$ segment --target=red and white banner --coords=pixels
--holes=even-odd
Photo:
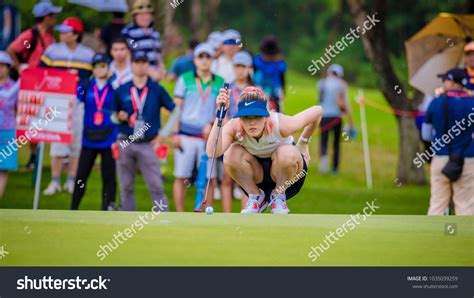
[[[72,143],[73,110],[76,98],[77,86],[77,75],[72,74],[64,70],[45,68],[29,68],[22,72],[18,102],[17,117],[17,129],[16,138],[23,136],[33,142],[60,143]]]

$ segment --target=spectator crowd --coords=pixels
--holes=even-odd
[[[226,118],[230,119],[236,114],[239,96],[246,87],[259,86],[269,98],[267,109],[278,112],[284,109],[286,63],[275,36],[267,36],[262,41],[257,56],[242,50],[242,35],[234,29],[211,32],[206,41],[191,40],[185,55],[178,57],[166,72],[161,52],[162,42],[153,22],[154,8],[149,0],[135,0],[131,8],[132,22],[128,25],[124,20],[124,13],[114,11],[112,22],[100,30],[100,37],[106,52],[96,52],[82,43],[84,32],[83,21],[75,17],[67,17],[57,24],[63,9],[45,0],[35,3],[32,13],[36,24],[20,34],[5,51],[0,51],[0,151],[2,156],[9,156],[0,163],[0,199],[7,185],[9,171],[18,170],[18,153],[7,146],[5,142],[15,138],[16,106],[19,90],[17,79],[25,69],[40,67],[66,70],[77,76],[77,98],[73,111],[72,144],[53,143],[50,147],[51,167],[51,180],[42,193],[48,197],[64,190],[72,195],[71,209],[77,210],[87,189],[87,182],[97,158],[101,156],[102,196],[102,210],[136,210],[135,190],[136,172],[141,172],[148,188],[153,204],[162,208],[168,205],[157,155],[169,137],[174,145],[174,181],[172,193],[177,211],[184,211],[184,203],[189,182],[195,178],[197,168],[205,152],[206,141],[216,114],[216,98],[224,83],[230,83],[230,106]],[[455,68],[441,75],[443,87],[437,90],[437,97],[424,103],[424,107],[417,120],[418,128],[427,148],[418,161],[422,164],[424,158],[431,163],[431,195],[428,215],[443,215],[452,199],[456,215],[474,215],[474,98],[474,40],[464,47],[464,68]],[[339,163],[339,147],[343,115],[348,116],[349,130],[353,134],[353,123],[347,96],[347,84],[343,79],[344,71],[341,65],[330,65],[326,77],[318,83],[319,98],[325,111],[321,125],[321,145],[320,172],[326,173],[329,167],[328,152],[329,133],[334,135],[332,173],[337,175]],[[211,187],[207,200],[211,205],[215,199],[221,199],[224,212],[231,212],[231,198],[241,199],[244,207],[246,198],[218,160],[211,178]],[[37,161],[36,144],[30,143],[30,158],[25,167],[31,170]],[[173,94],[169,94],[159,83],[163,80],[176,82]],[[61,183],[61,173],[67,164],[67,179]],[[168,111],[167,123],[162,122],[162,108]],[[59,43],[54,39],[53,30],[59,32]],[[121,203],[116,203],[118,186]],[[437,147],[439,140],[445,142]]]
[[[230,83],[232,104],[227,115],[227,121],[236,114],[238,97],[245,87],[257,85],[266,90],[271,102],[270,108],[280,111],[284,98],[284,76],[287,68],[276,38],[270,35],[262,41],[260,54],[254,57],[248,52],[242,50],[242,38],[239,32],[233,29],[212,32],[206,41],[191,40],[186,54],[175,59],[169,71],[166,71],[161,52],[162,44],[159,33],[153,25],[154,8],[149,0],[135,0],[131,8],[132,23],[126,24],[123,12],[114,12],[111,23],[100,29],[99,38],[106,51],[98,53],[83,44],[84,22],[76,17],[66,17],[59,24],[62,8],[47,0],[43,0],[35,4],[32,12],[36,23],[17,37],[0,56],[0,95],[2,99],[0,125],[0,151],[6,150],[5,141],[15,138],[15,117],[20,79],[29,79],[20,75],[27,69],[39,67],[65,70],[77,76],[77,98],[73,111],[72,140],[70,144],[52,143],[50,147],[51,167],[51,180],[42,193],[48,197],[64,191],[71,193],[71,209],[77,210],[87,189],[87,182],[98,156],[101,161],[100,169],[102,180],[102,210],[136,210],[135,183],[137,170],[142,173],[154,204],[162,209],[169,204],[164,189],[158,156],[169,137],[174,145],[174,172],[173,197],[177,211],[184,211],[184,200],[189,182],[196,178],[196,171],[205,152],[206,141],[216,114],[215,100],[224,83]],[[224,169],[220,160],[213,172],[208,202],[222,198],[223,211],[230,212],[232,198],[242,199],[243,206],[246,198]],[[14,151],[0,166],[0,197],[6,188],[8,171],[18,170],[18,152]],[[33,169],[37,161],[36,144],[30,143],[30,159],[24,168]],[[176,82],[173,94],[169,94],[159,83],[163,80]],[[162,107],[169,112],[168,123],[162,123]],[[67,168],[67,179],[61,182],[63,168]],[[59,43],[54,39],[53,30],[59,33]],[[116,203],[117,187],[120,195],[120,203]]]

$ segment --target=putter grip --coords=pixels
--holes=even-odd
[[[218,127],[221,127],[222,125],[223,119],[225,114],[224,113],[225,106],[223,105],[221,105],[219,109],[218,125]],[[229,89],[229,83],[225,83],[224,85],[224,89],[227,90]]]

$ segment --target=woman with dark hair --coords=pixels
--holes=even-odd
[[[254,79],[256,85],[262,88],[269,98],[269,109],[278,112],[282,110],[282,106],[284,99],[285,75],[287,69],[287,65],[283,58],[276,36],[270,35],[263,39],[260,45],[261,54],[255,56],[254,61],[255,74]]]

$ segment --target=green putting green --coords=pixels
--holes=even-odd
[[[282,216],[268,214],[258,215],[224,214],[160,213],[152,220],[152,213],[138,212],[118,212],[31,210],[8,210],[0,209],[0,244],[7,253],[0,260],[0,266],[205,266],[380,266],[474,266],[474,217],[441,217],[385,215],[373,215],[362,221],[333,244],[313,263],[308,256],[312,248],[324,242],[325,236],[339,228],[349,219],[351,215],[312,215],[294,214]],[[455,224],[454,235],[446,235],[446,224]],[[124,235],[119,242],[113,238],[120,231]],[[107,245],[115,250],[103,249]]]

